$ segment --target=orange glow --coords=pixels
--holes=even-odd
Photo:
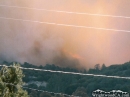
[[[0,29],[1,27],[0,40],[1,44],[0,49],[1,55],[0,53],[0,58],[7,61],[29,62],[33,64],[44,64],[49,63],[53,64],[56,60],[56,64],[61,64],[64,59],[64,63],[68,62],[71,64],[70,60],[75,59],[79,61],[80,65],[84,67],[92,67],[97,63],[109,65],[117,63],[122,63],[129,60],[130,56],[129,52],[130,46],[129,33],[122,33],[118,32],[90,29],[72,27],[68,27],[53,25],[39,24],[39,23],[20,21],[6,20],[0,19]],[[97,16],[93,16],[77,14],[69,14],[65,13],[49,12],[42,10],[27,9],[17,8],[0,7],[0,16],[5,17],[12,18],[16,18],[35,21],[46,22],[82,26],[102,28],[120,29],[124,29],[129,30],[129,26],[130,20],[128,19],[113,18],[107,17]],[[45,9],[56,10],[62,10],[72,12],[78,12],[98,14],[102,14],[119,15],[124,13],[129,16],[130,14],[129,10],[130,8],[130,1],[110,0],[73,0],[69,1],[63,0],[34,0],[31,2],[27,0],[15,0],[11,1],[11,0],[5,1],[7,0],[1,0],[1,4],[6,4],[12,6],[19,6],[24,7]]]
[[[63,50],[63,51],[66,55],[71,57],[75,59],[77,59],[81,61],[82,60],[84,60],[84,58],[79,55],[68,51],[64,49]]]

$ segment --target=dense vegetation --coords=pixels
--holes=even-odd
[[[71,95],[78,95],[84,97],[91,97],[91,94],[93,90],[100,89],[106,91],[117,90],[121,90],[130,93],[130,80],[126,79],[105,78],[101,77],[85,76],[67,74],[55,73],[45,72],[30,70],[23,70],[24,75],[26,75],[23,80],[25,81],[23,82],[29,83],[33,81],[35,82],[27,85],[28,87],[38,89],[53,92],[59,93],[57,92],[64,93]],[[48,64],[45,66],[37,66],[27,63],[25,63],[21,65],[22,67],[31,68],[47,69],[52,70],[75,72],[90,73],[94,74],[98,74],[116,76],[122,76],[129,77],[130,75],[130,62],[128,62],[123,64],[117,65],[112,65],[108,67],[104,66],[106,65],[104,63],[101,67],[98,63],[93,69],[85,70],[81,70],[70,68],[62,68],[54,65],[50,65]],[[52,94],[35,91],[32,91],[27,89],[27,90],[31,97],[65,97],[63,96],[52,96]],[[41,82],[41,85],[37,85],[36,83],[38,83],[35,81]],[[42,82],[46,83],[46,85],[42,85]],[[5,62],[3,63],[6,64],[10,65],[9,63]]]
[[[2,67],[2,69],[0,71],[0,97],[29,97],[26,91],[22,89],[23,82],[22,79],[24,75],[23,75],[22,71],[19,67],[21,66],[17,64],[15,64],[10,67],[5,67],[7,66]]]

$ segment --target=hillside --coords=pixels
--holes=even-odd
[[[130,93],[130,80],[126,79],[104,78],[102,77],[84,76],[67,74],[55,73],[53,73],[40,71],[28,70],[23,70],[23,72],[25,75],[24,81],[28,87],[42,90],[51,91],[49,92],[63,93],[71,95],[78,95],[83,97],[87,97],[87,96],[91,97],[91,94],[94,90],[99,89],[106,91],[117,90],[121,90]],[[104,64],[101,66],[97,64],[93,69],[85,70],[80,70],[67,67],[68,68],[63,68],[53,65],[55,64],[51,65],[48,64],[44,66],[37,66],[27,63],[25,63],[21,65],[22,67],[31,68],[35,68],[52,70],[65,71],[74,72],[89,73],[94,74],[98,74],[114,76],[120,76],[129,77],[130,75],[130,62],[129,62],[122,64],[112,65],[108,67],[107,68]],[[33,91],[27,90],[31,96],[32,97],[43,97],[42,95],[45,93],[38,93],[36,90],[35,92]],[[5,62],[3,63],[8,65],[11,63]],[[52,96],[55,97],[65,97],[63,96]],[[48,97],[52,97],[51,94],[50,96],[46,96]]]

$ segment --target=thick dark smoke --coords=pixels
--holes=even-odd
[[[88,29],[76,28],[42,24],[33,22],[21,21],[5,19],[0,18],[0,61],[10,61],[8,62],[16,61],[22,63],[27,62],[38,65],[53,64],[60,66],[67,67],[67,66],[79,68],[80,67],[85,67],[87,68],[92,67],[96,64],[101,64],[105,63],[107,65],[123,63],[130,60],[130,33],[121,32],[107,31]],[[29,9],[18,8],[0,7],[0,17],[14,18],[28,20],[46,22],[52,22],[57,23],[77,25],[84,26],[90,26],[107,28],[120,29],[130,30],[130,19],[126,19],[95,16],[80,15],[72,14],[61,13],[49,12],[41,10],[37,10]],[[129,7],[130,1],[116,0],[75,0],[67,1],[69,0],[11,0],[5,1],[7,0],[1,0],[0,3],[2,5],[18,6],[34,8],[40,8],[60,10],[80,12],[96,13],[105,14],[121,15],[130,16],[130,11],[129,13],[130,5]]]

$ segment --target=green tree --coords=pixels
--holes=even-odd
[[[27,92],[22,89],[22,85],[24,84],[22,80],[22,79],[24,76],[21,69],[20,70],[20,66],[19,64],[15,64],[13,65],[8,67],[6,66],[3,67],[0,72],[0,97],[28,97],[28,96]]]
[[[77,88],[77,89],[73,94],[73,95],[78,96],[84,97],[88,97],[87,93],[85,92],[87,92],[85,88],[84,87],[81,87]]]
[[[100,64],[97,64],[93,67],[97,70],[100,70]]]
[[[46,92],[42,92],[40,95],[40,97],[51,97],[51,94],[50,94]]]
[[[106,69],[106,67],[104,63],[101,68],[102,70]]]
[[[38,95],[37,91],[31,91],[30,96],[31,97],[38,97],[38,96],[37,93]]]

